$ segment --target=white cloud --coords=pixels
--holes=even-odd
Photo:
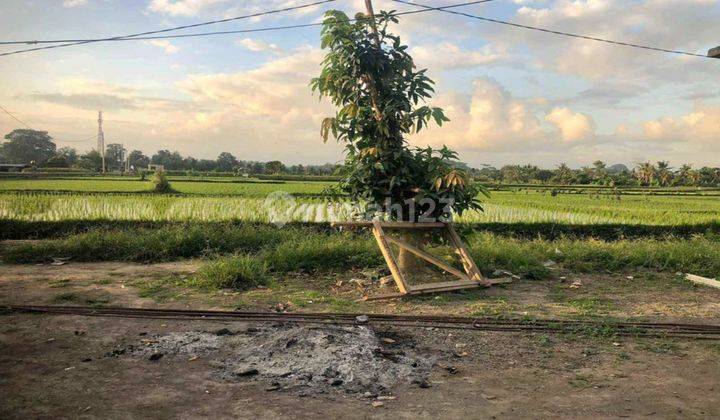
[[[581,113],[574,112],[567,108],[558,107],[553,109],[550,113],[546,115],[545,119],[557,127],[560,131],[563,140],[567,142],[573,142],[589,138],[594,135],[594,123],[590,117]]]
[[[87,4],[87,0],[64,0],[62,4],[64,8],[71,8],[81,6]]]
[[[152,0],[148,6],[149,11],[166,14],[173,16],[194,16],[207,9],[220,3],[223,3],[229,0]]]
[[[224,150],[235,151],[239,150],[255,156],[251,159],[266,159],[275,158],[291,162],[334,161],[340,157],[338,146],[331,143],[323,145],[319,135],[319,129],[322,119],[333,114],[333,107],[313,96],[308,86],[310,79],[320,73],[319,64],[323,55],[319,49],[303,47],[287,55],[267,62],[255,69],[230,73],[220,73],[192,75],[177,84],[178,88],[189,95],[195,104],[209,110],[200,114],[189,115],[181,113],[172,117],[173,124],[165,125],[163,136],[201,138],[208,131],[214,133],[203,142],[202,147],[215,147],[217,152]]]
[[[251,38],[246,38],[235,41],[236,44],[245,48],[250,51],[255,52],[270,52],[274,54],[279,55],[283,53],[283,49],[272,43],[268,43],[262,40],[250,39]]]
[[[533,109],[533,105],[526,101],[516,99],[507,90],[491,79],[482,78],[474,81],[471,95],[448,94],[440,95],[433,101],[433,105],[442,107],[451,121],[440,128],[434,128],[414,136],[414,142],[421,144],[429,144],[437,146],[445,144],[461,150],[490,150],[497,151],[511,149],[521,143],[533,143],[545,140],[546,134],[543,130],[542,124]]]
[[[645,137],[651,140],[682,142],[696,144],[702,143],[714,145],[716,148],[720,148],[720,106],[714,106],[698,103],[690,113],[677,117],[665,117],[654,120],[648,121],[643,124],[643,130]]]
[[[166,54],[175,54],[181,49],[170,42],[166,40],[151,40],[149,41],[145,41],[146,44],[158,47],[163,49]]]
[[[410,52],[416,62],[420,67],[432,69],[436,71],[442,70],[464,68],[470,68],[497,62],[505,58],[507,54],[503,51],[499,51],[487,45],[479,49],[473,50],[463,49],[449,41],[434,45],[421,45],[412,48]]]
[[[624,0],[557,0],[541,6],[526,5],[520,8],[511,20],[518,23],[613,40],[680,50],[705,53],[709,44],[716,43],[717,21],[720,17],[720,8],[717,0],[639,0],[631,2]],[[618,81],[646,82],[659,81],[687,82],[714,75],[716,67],[710,60],[643,50],[593,41],[525,30],[505,29],[496,26],[497,31],[488,33],[487,37],[494,43],[507,46],[515,51],[527,50],[531,61],[540,68],[580,76],[589,80],[605,80],[609,78]]]

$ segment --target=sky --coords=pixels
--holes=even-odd
[[[575,168],[599,160],[631,166],[644,161],[670,160],[671,165],[720,166],[720,60],[641,50],[515,28],[435,11],[401,17],[392,30],[408,45],[418,67],[425,68],[438,85],[430,105],[444,108],[451,122],[410,137],[411,145],[455,148],[470,166],[520,164],[554,167],[563,161]],[[118,143],[151,154],[162,148],[201,158],[213,158],[225,150],[244,160],[280,160],[288,164],[314,164],[342,161],[342,145],[320,139],[320,121],[334,112],[332,105],[313,96],[308,81],[318,75],[323,52],[320,48],[318,27],[181,39],[97,43],[0,57],[0,104],[33,128],[48,131],[60,146],[72,146],[84,151],[94,147],[98,110],[103,109],[106,143]],[[557,30],[702,54],[720,44],[720,0],[497,0],[456,9],[471,14]],[[309,3],[304,0],[5,0],[0,11],[0,40],[21,40],[108,37],[195,23]],[[178,33],[244,29],[319,22],[325,10],[336,8],[351,14],[364,9],[364,0],[338,0],[331,3],[285,13],[207,26]],[[374,0],[374,10],[414,10],[419,8],[386,0]],[[0,113],[0,134],[22,126]],[[462,0],[414,0],[418,3],[435,6],[458,3]],[[32,47],[24,45],[0,45],[1,52]]]

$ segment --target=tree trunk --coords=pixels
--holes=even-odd
[[[400,248],[398,258],[398,267],[404,275],[412,276],[420,273],[423,265],[423,261],[413,253],[404,248]],[[413,245],[419,249],[423,249],[423,242],[421,237],[415,232],[408,230],[401,235],[402,240],[407,243]]]

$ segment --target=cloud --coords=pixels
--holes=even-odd
[[[193,16],[198,14],[211,7],[229,1],[227,0],[152,0],[148,6],[149,10],[154,12],[171,15],[172,16]]]
[[[410,52],[416,62],[420,67],[438,70],[458,69],[463,68],[471,68],[486,64],[495,63],[500,61],[507,57],[505,51],[498,51],[488,45],[476,50],[472,50],[462,49],[449,41],[434,45],[421,45],[412,48]]]
[[[665,117],[650,121],[646,121],[643,125],[643,133],[647,139],[658,141],[667,141],[697,144],[711,144],[717,148],[720,147],[720,106],[714,106],[698,103],[690,113],[677,117]]]
[[[591,118],[586,115],[580,113],[574,112],[567,108],[561,108],[559,107],[552,110],[545,118],[549,122],[556,126],[560,131],[563,140],[567,142],[573,142],[589,138],[593,136],[595,131],[594,124]]]
[[[244,113],[258,115],[285,116],[297,112],[315,114],[319,109],[317,97],[313,98],[308,85],[311,78],[318,76],[320,69],[319,64],[323,55],[318,48],[303,47],[288,56],[269,61],[255,69],[240,72],[193,75],[178,83],[178,87],[192,96],[196,101],[213,103],[220,106],[233,106]]]
[[[73,79],[65,79],[60,82],[61,92],[38,92],[18,95],[14,98],[35,102],[39,101],[60,106],[68,110],[86,110],[131,111],[140,110],[152,112],[175,112],[180,111],[185,112],[203,110],[201,106],[181,100],[158,97],[142,89],[126,85],[117,85],[103,81],[75,78]]]
[[[248,159],[278,159],[290,162],[335,161],[340,157],[339,146],[332,143],[323,145],[319,135],[319,129],[322,119],[333,114],[334,110],[329,104],[313,96],[308,85],[311,78],[320,73],[319,64],[324,54],[317,48],[302,47],[285,56],[271,60],[254,69],[229,73],[216,73],[192,75],[177,83],[177,87],[191,97],[192,102],[208,110],[200,114],[178,113],[168,118],[174,122],[165,125],[159,135],[166,137],[183,138],[203,138],[203,148],[213,147],[215,155],[223,150],[249,152]]]
[[[247,49],[248,50],[254,52],[270,52],[274,54],[279,55],[285,51],[283,49],[272,43],[268,43],[262,40],[258,40],[247,38],[235,41],[236,44]]]
[[[104,109],[108,110],[133,109],[137,108],[135,101],[129,98],[110,94],[80,93],[80,94],[46,93],[34,93],[26,96],[31,100],[41,101],[70,106],[76,108],[91,110],[97,110]]]
[[[144,41],[145,44],[155,46],[163,49],[166,54],[175,54],[181,49],[170,42],[171,41],[164,40],[152,40],[148,41]]]
[[[72,8],[80,6],[87,4],[87,0],[64,0],[62,4],[64,8]]]
[[[440,95],[433,101],[433,105],[443,107],[451,121],[440,128],[434,128],[413,137],[415,143],[422,144],[429,144],[437,146],[444,144],[463,150],[484,150],[498,151],[511,149],[522,143],[533,143],[545,140],[546,134],[543,130],[542,123],[536,114],[531,103],[514,98],[510,93],[494,80],[487,78],[481,78],[474,81],[472,93],[468,96],[455,93]]]
[[[708,43],[715,42],[717,21],[720,17],[720,8],[716,0],[639,0],[631,2],[624,0],[556,0],[540,6],[527,5],[520,8],[510,20],[519,23],[614,40],[693,52],[706,52]],[[633,82],[659,80],[679,82],[689,82],[715,73],[715,67],[710,60],[650,51],[526,30],[497,29],[496,33],[489,33],[488,38],[492,43],[504,44],[515,51],[527,50],[531,60],[540,68],[583,77],[592,80],[610,79]]]

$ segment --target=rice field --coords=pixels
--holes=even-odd
[[[217,221],[242,220],[267,223],[302,222],[318,223],[346,220],[356,212],[349,202],[327,200],[320,195],[329,184],[302,183],[264,184],[187,183],[175,182],[172,187],[178,190],[195,191],[203,195],[164,195],[142,194],[114,190],[115,194],[92,193],[75,194],[29,193],[0,193],[0,219],[39,221],[86,220],[183,221]],[[619,224],[671,226],[720,223],[720,199],[714,197],[642,196],[624,196],[620,199],[610,196],[568,195],[551,196],[541,193],[494,192],[485,202],[485,212],[466,212],[455,220],[459,222],[476,223],[553,223],[578,225]]]
[[[342,268],[378,265],[382,262],[370,236],[323,231],[325,227],[317,224],[351,219],[358,212],[349,201],[325,195],[332,182],[247,182],[170,180],[175,194],[155,194],[150,191],[151,183],[138,180],[99,179],[65,180],[38,179],[34,180],[0,180],[0,234],[7,239],[43,238],[39,243],[17,248],[16,254],[4,257],[16,262],[42,262],[54,255],[70,256],[76,260],[162,261],[242,251],[261,259],[276,273],[301,269]],[[551,195],[549,191],[494,191],[489,198],[483,198],[485,212],[466,212],[454,221],[470,224],[463,233],[476,260],[486,271],[501,268],[532,277],[547,272],[543,262],[552,259],[579,270],[622,270],[631,267],[687,271],[716,277],[720,224],[720,198],[711,196],[566,194]],[[275,229],[270,223],[280,226],[291,222],[304,222],[312,225]]]
[[[329,182],[310,182],[288,181],[261,182],[243,181],[238,182],[218,181],[181,181],[170,179],[173,189],[180,194],[205,195],[233,195],[263,197],[275,191],[281,190],[296,195],[320,195],[324,190],[336,184]],[[90,193],[135,193],[150,192],[152,188],[152,182],[135,179],[10,179],[8,180],[0,180],[0,192],[31,192],[67,192]]]

